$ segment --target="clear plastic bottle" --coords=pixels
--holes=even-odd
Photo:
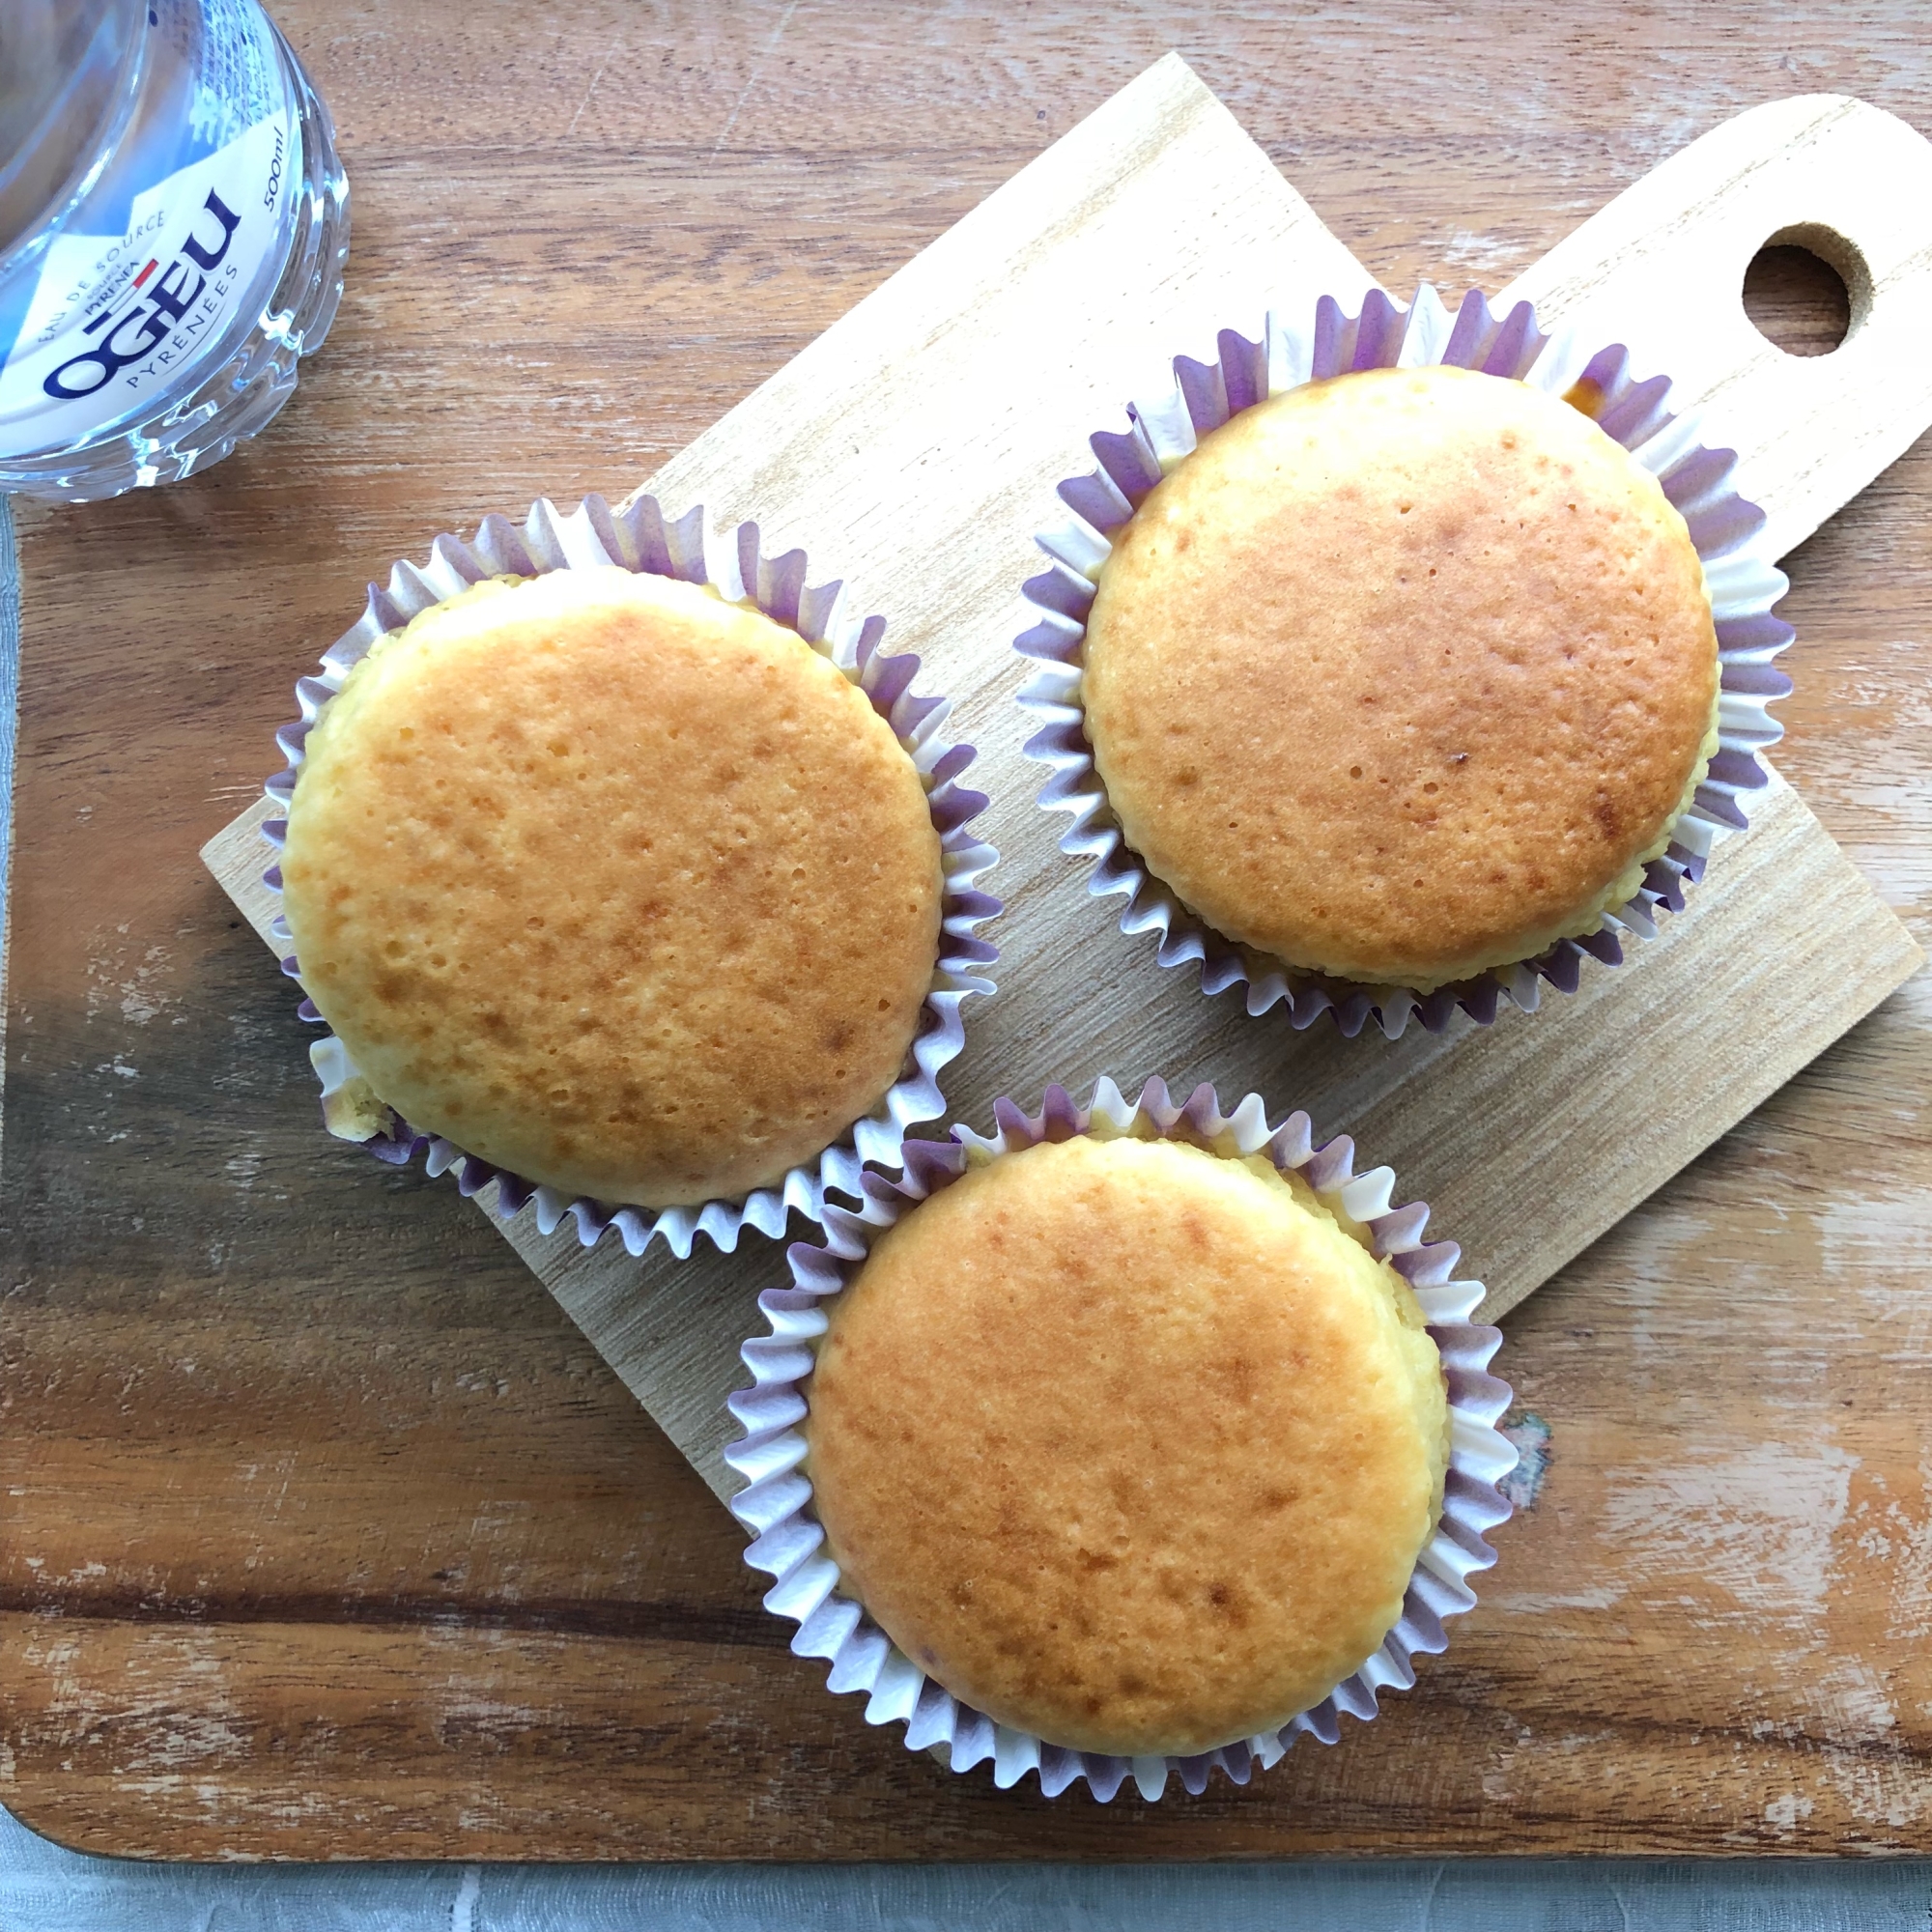
[[[77,502],[181,478],[214,462],[269,422],[295,389],[298,358],[322,344],[340,298],[349,240],[349,192],[327,110],[258,0],[0,0],[0,488]]]

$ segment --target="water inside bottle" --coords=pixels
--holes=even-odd
[[[257,0],[7,0],[0,8],[0,486],[76,501],[192,474],[262,428],[294,391],[298,359],[319,346],[336,310],[348,242],[348,192],[326,108]]]

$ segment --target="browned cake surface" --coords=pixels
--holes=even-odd
[[[937,1195],[886,1234],[832,1311],[809,1394],[809,1474],[844,1587],[936,1681],[996,1719],[1074,1747],[1127,1754],[1200,1751],[1283,1723],[1363,1662],[1391,1626],[1440,1503],[1448,1414],[1439,1359],[1407,1285],[1264,1162],[1233,1161],[1175,1143],[1080,1138],[998,1158]]]
[[[1212,433],[1145,501],[1103,569],[1088,631],[1084,696],[1096,761],[1126,838],[1157,875],[1220,931],[1298,966],[1365,980],[1435,985],[1536,952],[1628,895],[1700,775],[1718,690],[1717,643],[1698,558],[1682,520],[1650,474],[1578,411],[1526,385],[1453,368],[1356,373],[1286,392]]]
[[[383,642],[355,671],[312,736],[290,813],[284,893],[304,985],[379,1095],[409,1119],[516,1173],[600,1200],[659,1206],[738,1194],[814,1155],[876,1103],[900,1071],[935,965],[942,883],[939,848],[917,770],[862,693],[793,632],[695,586],[606,567],[469,593]]]

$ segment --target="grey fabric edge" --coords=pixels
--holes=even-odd
[[[14,825],[13,801],[18,717],[18,682],[20,659],[21,588],[11,496],[0,492],[0,1098],[4,1098],[7,969],[11,935],[11,901],[9,893]],[[4,1110],[0,1110],[0,1147],[4,1147]]]
[[[67,1853],[0,1812],[0,1922],[11,1932],[1323,1932],[1338,1925],[1351,1932],[1923,1932],[1932,1891],[1929,1861],[1550,1860],[1363,1861],[1208,1865],[484,1865],[434,1864],[219,1866],[145,1863]]]

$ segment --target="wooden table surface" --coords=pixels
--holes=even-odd
[[[956,1779],[860,1721],[761,1610],[736,1528],[527,1272],[448,1185],[387,1173],[322,1137],[289,990],[194,857],[261,782],[294,675],[355,614],[364,579],[488,510],[630,488],[1028,158],[1169,47],[1179,47],[1367,267],[1398,290],[1424,276],[1495,289],[1646,168],[1741,107],[1791,92],[1851,91],[1932,131],[1932,61],[1911,5],[1554,10],[1528,35],[1516,8],[927,11],[834,5],[392,9],[290,0],[277,14],[334,109],[356,197],[349,288],[335,333],[272,432],[202,479],[79,512],[18,506],[25,631],[9,980],[0,1390],[9,1467],[0,1498],[0,1801],[56,1838],[100,1850],[162,1855],[923,1858],[1254,1856],[1289,1852],[1932,1850],[1932,1169],[1926,982],[1917,981],[1509,1319],[1509,1373],[1548,1465],[1472,1616],[1416,1692],[1327,1753],[1305,1745],[1249,1789],[1157,1806],[994,1793],[986,1771]],[[1790,559],[1797,680],[1778,765],[1923,941],[1932,929],[1931,455],[1923,443]],[[1802,276],[1769,272],[1775,327],[1802,327]]]

